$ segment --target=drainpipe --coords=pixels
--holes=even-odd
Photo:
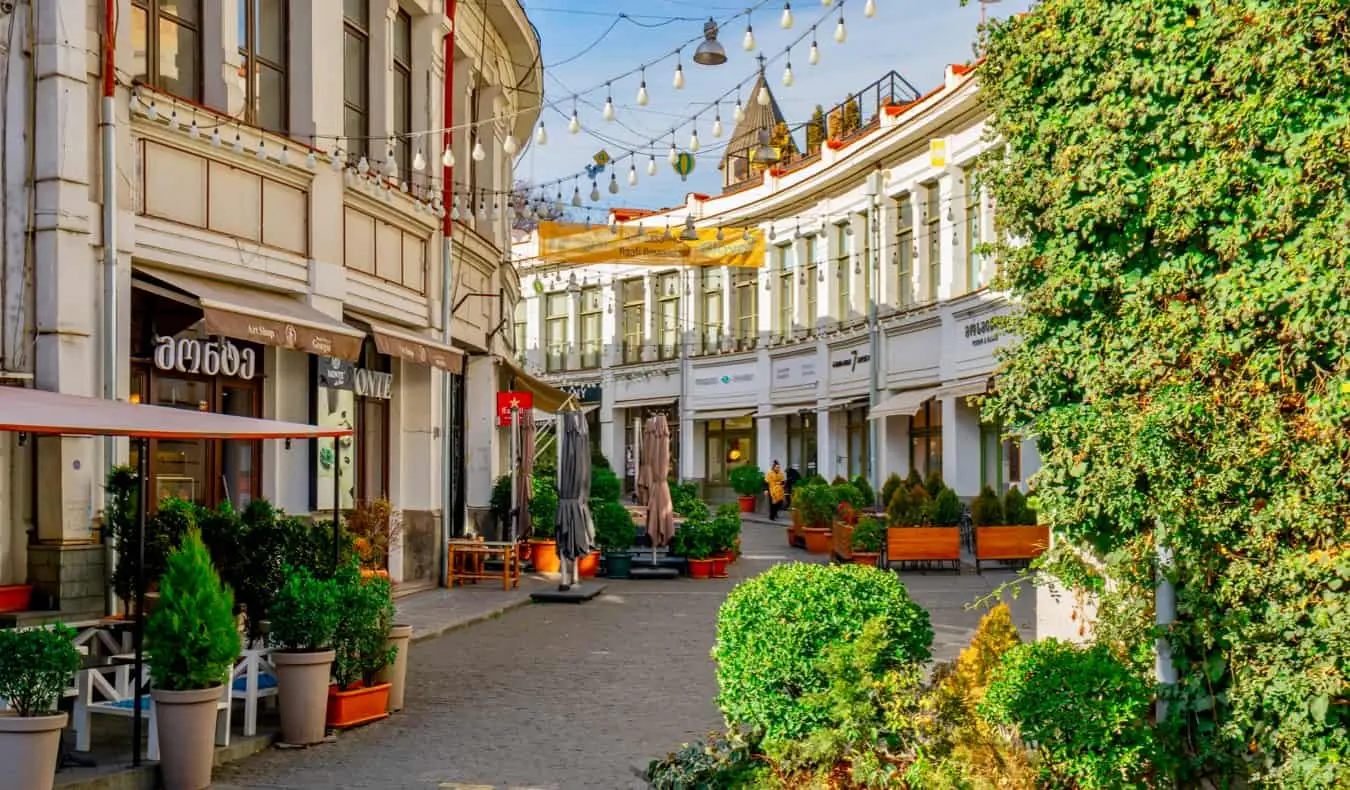
[[[443,584],[448,571],[448,540],[451,535],[454,499],[453,495],[456,471],[452,469],[454,455],[451,440],[451,424],[453,420],[452,387],[452,373],[442,371],[442,474],[441,478],[442,516],[439,544],[440,549],[438,582]],[[449,210],[453,200],[453,167],[443,167],[442,205],[445,215],[442,220],[442,243],[441,316],[444,345],[450,345],[452,340],[452,289],[453,219]],[[455,23],[457,0],[446,0],[446,11],[451,27],[450,33],[444,40],[443,127],[443,147],[450,147],[453,141],[454,103],[455,98],[454,83],[455,41],[457,30]]]
[[[868,177],[868,228],[870,255],[864,263],[869,284],[868,326],[869,334],[869,368],[870,372],[869,397],[869,475],[874,494],[874,505],[881,489],[880,470],[878,460],[878,450],[880,438],[880,420],[871,419],[871,412],[877,408],[879,399],[880,333],[878,319],[878,290],[880,286],[880,235],[878,225],[878,206],[882,189],[882,174],[879,170]]]
[[[100,126],[102,155],[102,226],[104,290],[103,337],[103,397],[115,401],[118,396],[118,323],[119,307],[117,211],[116,198],[116,113],[115,38],[116,0],[104,0],[104,30],[102,76],[102,101]],[[108,613],[116,613],[117,599],[108,580],[116,566],[117,555],[114,543],[104,536],[106,565],[105,582],[105,606]],[[117,441],[112,436],[104,439],[104,480],[118,460]]]

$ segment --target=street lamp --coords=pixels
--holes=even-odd
[[[711,17],[704,25],[705,40],[699,44],[693,57],[694,62],[701,65],[712,66],[724,64],[727,60],[726,52],[722,44],[717,39],[718,25]]]

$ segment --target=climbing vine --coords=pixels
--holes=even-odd
[[[989,25],[980,77],[993,131],[1004,144],[980,168],[999,210],[1001,281],[1021,307],[1005,323],[1020,340],[1006,351],[990,407],[1002,421],[1036,437],[1044,465],[1036,481],[1040,508],[1060,538],[1105,560],[1105,576],[1119,582],[1113,605],[1102,607],[1099,634],[1126,656],[1146,655],[1155,636],[1150,605],[1157,539],[1175,552],[1170,574],[1178,586],[1178,620],[1167,631],[1180,675],[1164,727],[1184,777],[1247,778],[1267,787],[1335,787],[1350,783],[1350,605],[1350,155],[1350,5],[1340,0],[1042,0],[1029,14]]]

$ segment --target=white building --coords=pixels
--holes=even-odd
[[[0,323],[0,384],[304,422],[346,422],[357,432],[334,453],[332,443],[152,442],[152,492],[185,496],[208,505],[264,497],[291,513],[331,511],[333,466],[341,463],[341,505],[387,497],[402,514],[406,531],[390,572],[409,587],[436,582],[444,534],[462,532],[468,507],[486,506],[492,477],[503,465],[505,431],[496,427],[492,394],[512,384],[512,337],[500,329],[520,295],[516,272],[501,264],[511,236],[506,217],[451,222],[442,208],[455,182],[505,192],[513,182],[513,162],[501,147],[507,135],[528,140],[541,84],[538,41],[518,0],[454,4],[439,0],[29,0],[0,17],[5,69],[3,319]],[[0,584],[33,582],[42,602],[73,615],[103,612],[103,553],[96,531],[108,461],[128,463],[129,445],[77,437],[25,441],[0,433]],[[115,66],[111,73],[112,145],[101,136],[105,71],[103,52]],[[431,132],[476,121],[486,158],[472,159],[473,134]],[[441,166],[447,143],[460,167]]]
[[[525,297],[516,311],[516,336],[527,366],[554,383],[587,389],[602,449],[618,469],[631,454],[637,420],[663,410],[672,423],[674,473],[718,496],[734,466],[753,462],[766,469],[773,460],[827,477],[865,475],[878,481],[893,473],[937,471],[963,497],[974,497],[985,484],[1001,491],[1028,478],[1038,464],[1034,448],[1006,440],[966,398],[990,388],[1000,339],[989,320],[1009,308],[1005,296],[988,288],[997,263],[974,249],[994,232],[992,205],[969,176],[974,160],[989,146],[975,75],[969,67],[951,66],[941,87],[907,104],[862,108],[861,128],[812,150],[806,145],[771,167],[744,167],[749,151],[729,150],[722,166],[746,174],[718,196],[690,195],[684,206],[658,213],[621,211],[611,218],[620,234],[670,227],[677,233],[689,218],[700,228],[759,229],[765,237],[762,268],[664,268],[616,262],[568,269],[538,257],[537,241],[516,246]],[[867,318],[873,295],[879,311],[874,346]]]

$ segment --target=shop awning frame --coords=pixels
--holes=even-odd
[[[356,361],[360,355],[365,333],[323,313],[294,295],[256,289],[242,285],[137,263],[134,272],[162,282],[195,298],[202,312],[207,333],[307,353]]]
[[[856,396],[833,399],[822,405],[819,410],[826,411],[842,411],[867,405],[869,401],[869,396],[865,395]]]
[[[800,403],[783,405],[773,405],[766,409],[760,409],[755,416],[762,418],[768,418],[790,416],[796,416],[806,412],[814,414],[818,411],[818,405],[814,402],[804,402]]]
[[[730,409],[697,411],[693,413],[692,419],[698,421],[702,421],[738,419],[758,414],[756,407],[749,407],[747,408],[736,408]]]
[[[935,386],[903,391],[890,394],[871,410],[868,419],[878,419],[894,416],[913,416],[921,405],[935,396],[941,388]]]
[[[955,381],[945,384],[938,388],[934,396],[940,399],[951,399],[985,394],[991,391],[992,376],[985,375]]]
[[[415,332],[360,315],[349,315],[348,319],[368,330],[378,352],[404,361],[428,366],[462,376],[464,354],[461,350],[444,344]]]
[[[526,372],[510,360],[501,356],[496,356],[497,362],[509,372],[515,383],[510,387],[514,390],[529,392],[533,397],[533,409],[555,414],[573,397],[569,394],[545,382]]]
[[[631,399],[621,402],[617,402],[613,405],[615,409],[635,409],[651,407],[674,406],[679,399],[675,396],[652,396],[654,397]]]

